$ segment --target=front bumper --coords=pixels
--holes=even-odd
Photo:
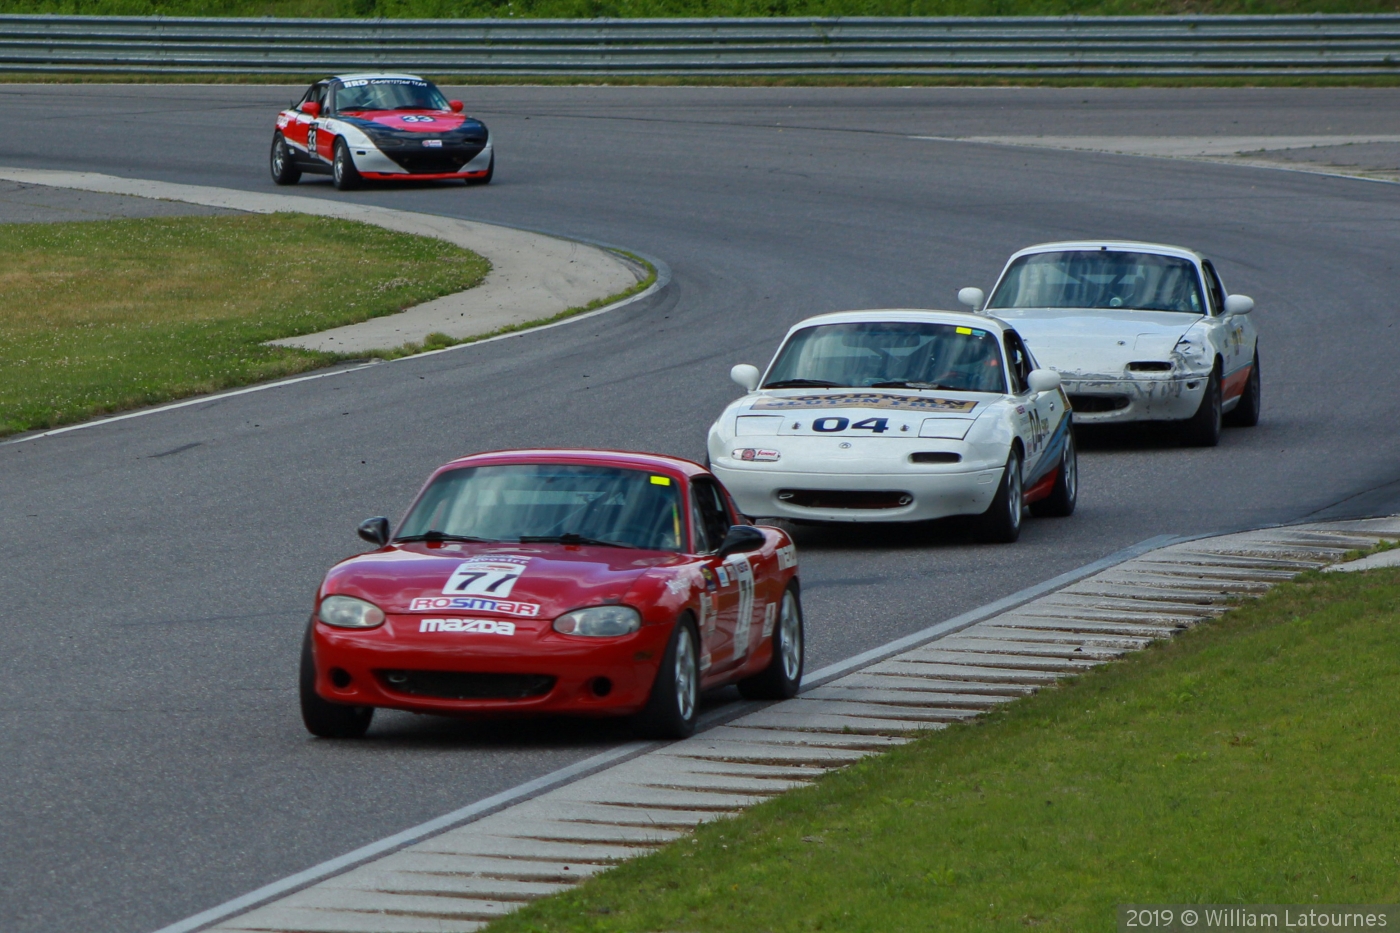
[[[335,629],[316,621],[312,632],[317,694],[332,702],[449,715],[569,714],[591,716],[618,716],[636,713],[646,704],[673,626],[651,624],[628,636],[594,639],[561,635],[547,628],[541,631],[518,631],[515,636],[441,634],[425,637],[418,632],[419,616],[391,615],[384,625],[370,630]],[[516,675],[520,678],[553,678],[552,686],[538,695],[460,699],[408,691],[421,687],[421,677],[403,688],[388,680],[402,672],[446,672],[450,674]],[[599,694],[602,680],[607,682],[606,692]]]
[[[978,515],[991,505],[1005,467],[960,470],[943,468],[913,469],[896,473],[838,473],[783,470],[713,461],[710,468],[734,497],[741,511],[746,515],[837,522],[909,522],[930,520],[956,515]],[[853,493],[892,493],[909,497],[907,504],[884,507],[827,507],[797,504],[800,500],[820,502],[838,497],[812,495],[808,491],[827,491]],[[861,503],[862,497],[852,496],[853,503]],[[792,499],[779,497],[792,492]]]
[[[492,143],[488,140],[485,145],[448,146],[438,149],[389,144],[385,141],[351,147],[352,158],[361,177],[373,180],[468,180],[484,178],[490,170],[493,153]]]
[[[1168,374],[1160,377],[1151,376],[1102,378],[1067,375],[1062,376],[1062,386],[1071,403],[1076,425],[1086,425],[1148,421],[1171,421],[1189,419],[1195,414],[1207,389],[1209,375],[1185,375]]]

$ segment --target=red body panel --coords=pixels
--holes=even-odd
[[[1023,493],[1023,500],[1027,505],[1050,496],[1061,468],[1057,467]]]
[[[1248,364],[1222,380],[1222,401],[1228,401],[1242,394],[1253,368],[1253,364]]]
[[[319,695],[334,702],[458,715],[549,712],[588,715],[623,715],[639,711],[645,704],[675,623],[686,612],[693,616],[701,635],[703,688],[713,688],[761,671],[771,660],[773,621],[784,590],[796,574],[795,559],[780,559],[779,550],[792,544],[782,530],[760,526],[766,542],[759,551],[728,557],[581,545],[435,542],[394,544],[342,561],[328,572],[316,600],[338,593],[368,600],[386,611],[387,622],[373,629],[351,630],[311,623]],[[520,699],[445,699],[397,692],[381,672],[390,670],[539,675],[556,678],[545,695]],[[689,498],[689,478],[710,475],[695,463],[670,457],[595,451],[505,451],[478,455],[451,462],[434,473],[463,466],[535,462],[589,464],[638,469],[671,477]],[[444,586],[463,561],[494,556],[528,560],[525,571],[501,598],[444,596]],[[554,618],[573,609],[612,603],[628,604],[642,614],[641,630],[626,636],[599,638],[559,634],[551,628]],[[607,678],[610,688],[600,697],[596,678]],[[449,631],[428,620],[452,621]],[[731,521],[739,518],[730,501]]]

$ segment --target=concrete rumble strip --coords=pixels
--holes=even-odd
[[[1237,597],[1256,596],[1303,571],[1334,564],[1346,551],[1400,538],[1399,517],[1283,527],[1188,541],[1152,550],[1051,593],[810,689],[791,701],[779,702],[337,875],[211,928],[228,933],[468,933],[538,897],[559,892],[613,865],[681,838],[700,823],[725,817],[863,757],[911,740],[909,734],[959,721],[1217,616]]]

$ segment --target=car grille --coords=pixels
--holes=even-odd
[[[417,149],[397,149],[386,153],[398,164],[412,173],[425,174],[455,173],[480,152],[480,148],[456,149],[431,149],[421,146]]]
[[[913,502],[911,493],[900,491],[861,491],[785,489],[778,491],[777,498],[786,504],[815,509],[867,509],[872,510],[902,508]]]
[[[549,694],[556,682],[556,678],[548,675],[454,672],[446,671],[381,670],[375,672],[384,688],[397,693],[446,699],[524,699]]]
[[[1099,413],[1119,410],[1127,408],[1130,403],[1129,397],[1122,395],[1080,395],[1070,394],[1069,399],[1072,408],[1076,411],[1082,413]]]

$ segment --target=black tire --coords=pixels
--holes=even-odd
[[[347,144],[342,140],[337,140],[335,144],[332,171],[334,185],[339,190],[352,190],[361,186],[362,178],[355,166]]]
[[[1261,383],[1259,354],[1256,346],[1251,372],[1246,383],[1245,389],[1235,408],[1223,416],[1223,423],[1233,427],[1252,427],[1258,425],[1261,409]]]
[[[464,180],[467,186],[472,186],[485,185],[490,183],[494,176],[494,149],[488,164],[488,168],[484,177]]]
[[[773,656],[768,666],[758,674],[740,681],[737,686],[743,697],[754,700],[782,700],[794,697],[799,692],[804,665],[805,634],[799,592],[794,582],[784,593],[778,611],[778,618],[772,634]]]
[[[649,738],[682,739],[693,734],[697,722],[700,698],[699,640],[694,621],[687,614],[676,623],[655,679],[647,705],[637,718],[635,727],[639,733]]]
[[[311,627],[308,627],[303,643],[300,668],[299,687],[301,715],[305,726],[310,733],[319,737],[345,739],[362,737],[370,726],[374,713],[374,707],[340,704],[327,701],[316,692],[315,685],[316,675],[312,644]]]
[[[295,163],[294,157],[287,146],[282,133],[275,133],[270,154],[270,167],[272,178],[275,184],[284,186],[296,184],[300,179],[302,173]]]
[[[1208,385],[1195,415],[1183,423],[1183,439],[1190,446],[1213,447],[1218,445],[1223,425],[1221,380],[1221,363],[1217,360],[1208,378]]]
[[[1077,503],[1078,478],[1077,473],[1077,451],[1075,445],[1073,426],[1070,424],[1067,435],[1057,478],[1050,494],[1045,498],[1033,503],[1029,507],[1032,514],[1038,517],[1067,517],[1073,514]]]
[[[984,513],[976,518],[974,525],[976,536],[982,541],[990,543],[1013,543],[1018,539],[1022,523],[1022,513],[1024,506],[1022,460],[1019,451],[1013,448],[1008,458],[1003,477],[992,503]]]

